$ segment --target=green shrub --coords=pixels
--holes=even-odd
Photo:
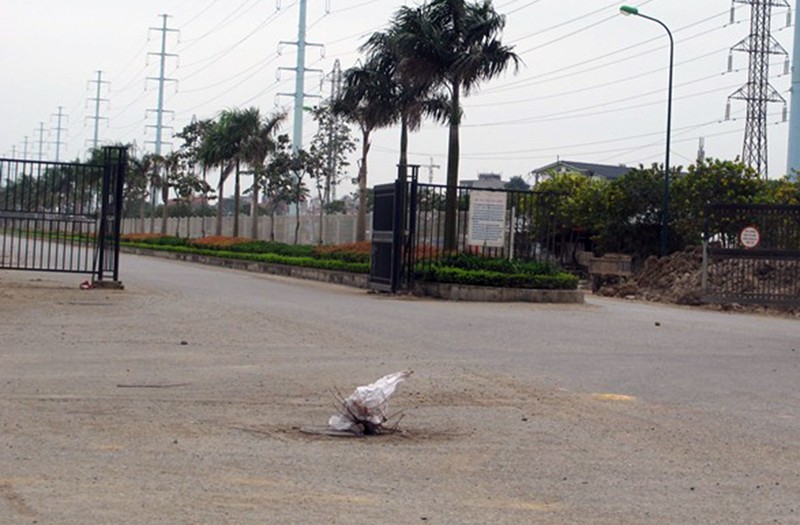
[[[123,244],[139,244],[153,246],[188,246],[190,242],[186,239],[177,237],[165,236],[152,236],[133,240],[126,240],[123,238]]]
[[[252,261],[293,266],[297,266],[355,273],[369,273],[370,267],[369,263],[358,263],[302,256],[292,256],[273,253],[250,253],[206,248],[202,249],[190,246],[161,246],[148,243],[136,242],[127,242],[126,246],[160,251],[193,254],[231,259]]]
[[[558,268],[551,264],[542,262],[517,260],[511,261],[506,259],[492,258],[466,254],[460,254],[452,256],[445,257],[434,263],[438,266],[457,268],[476,271],[481,270],[510,274],[552,275],[558,273]]]
[[[578,285],[578,277],[567,273],[535,274],[506,273],[487,270],[472,270],[443,266],[434,266],[422,274],[422,278],[426,281],[460,284],[482,286],[547,289],[560,289],[575,290]]]

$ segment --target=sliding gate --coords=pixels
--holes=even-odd
[[[738,204],[734,205],[711,205],[706,210],[706,220],[703,269],[703,287],[705,298],[708,302],[800,306],[800,206]]]
[[[95,282],[119,283],[119,244],[124,180],[127,161],[127,150],[123,147],[105,147],[103,164],[60,163],[11,159],[0,159],[0,269],[90,274]]]

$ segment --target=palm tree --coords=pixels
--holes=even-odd
[[[449,97],[437,85],[404,72],[400,68],[402,61],[398,40],[403,33],[399,27],[393,26],[387,32],[374,32],[360,50],[367,53],[368,63],[375,69],[383,72],[392,81],[389,85],[393,95],[389,98],[394,114],[394,123],[400,122],[400,150],[399,165],[404,168],[408,165],[407,155],[408,151],[409,131],[417,131],[426,115],[438,121],[446,122],[449,113],[450,103]],[[405,175],[405,169],[401,172]]]
[[[404,75],[415,79],[422,84],[442,86],[448,90],[450,97],[447,178],[448,190],[446,200],[445,249],[456,248],[456,216],[459,154],[460,150],[459,131],[462,115],[460,101],[462,93],[466,95],[475,90],[481,82],[494,78],[506,70],[512,63],[517,70],[521,59],[509,47],[502,44],[499,37],[505,25],[505,17],[495,11],[490,0],[482,0],[472,3],[462,0],[433,0],[416,8],[403,7],[398,10],[392,22],[395,46],[401,58],[400,70]]]
[[[224,185],[226,179],[232,170],[233,164],[227,161],[230,156],[224,138],[224,133],[219,119],[211,122],[208,127],[204,130],[198,150],[198,158],[203,165],[205,170],[210,167],[218,166],[220,170],[219,178],[217,188],[217,207],[215,233],[216,236],[222,236],[223,205],[222,204]]]
[[[266,168],[265,164],[268,157],[277,150],[277,143],[274,137],[286,117],[286,113],[274,113],[263,119],[256,108],[258,124],[244,140],[242,154],[242,158],[248,165],[253,175],[253,183],[251,191],[251,239],[258,239],[258,213],[259,189],[265,176]]]
[[[374,130],[392,124],[395,120],[392,97],[393,93],[391,87],[392,80],[389,72],[378,68],[378,64],[369,62],[363,65],[356,66],[344,72],[342,92],[338,100],[333,102],[333,110],[359,126],[362,135],[361,148],[361,156],[358,175],[359,206],[357,220],[356,241],[364,241],[366,237],[367,185],[367,159],[371,144],[371,135]]]

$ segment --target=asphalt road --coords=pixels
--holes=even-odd
[[[380,296],[349,288],[126,255],[121,272],[126,291],[77,291],[78,276],[0,272],[0,523],[800,523],[800,320],[729,313],[588,297],[586,306],[462,303]],[[301,427],[324,425],[333,410],[333,397],[387,373],[409,368],[416,371],[392,399],[392,407],[403,411],[399,434],[371,439],[327,438],[301,433]]]

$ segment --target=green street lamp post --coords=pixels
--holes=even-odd
[[[673,83],[674,43],[672,33],[664,23],[657,19],[643,14],[635,7],[624,5],[620,7],[620,12],[625,15],[632,15],[652,21],[658,24],[666,30],[670,43],[669,70],[668,96],[667,113],[666,140],[666,151],[664,171],[664,181],[662,209],[662,217],[660,247],[662,256],[668,255],[668,232],[669,210],[669,192],[670,170],[670,149]]]

